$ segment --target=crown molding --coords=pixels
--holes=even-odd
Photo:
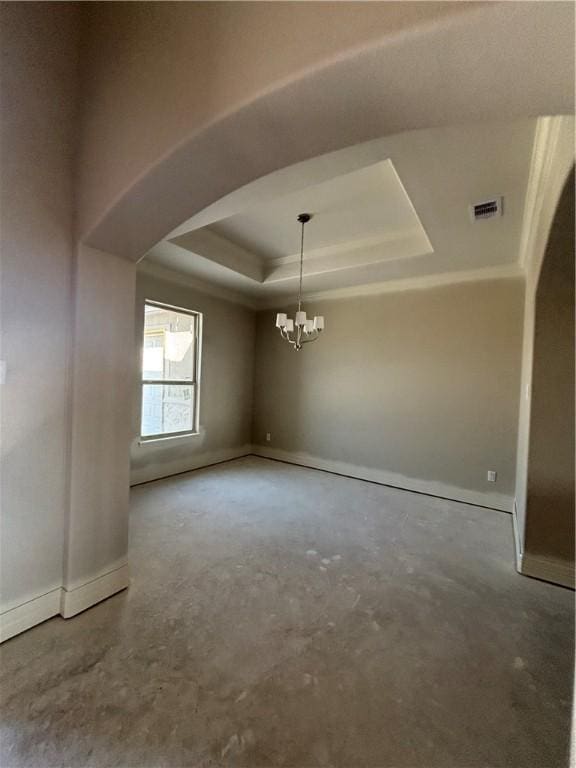
[[[258,309],[258,304],[254,299],[242,293],[231,290],[196,278],[186,273],[170,269],[150,261],[142,261],[138,263],[137,271],[155,278],[180,285],[184,285],[206,295],[244,306],[251,309]]]
[[[517,262],[512,264],[489,267],[478,270],[471,270],[414,277],[333,289],[303,294],[303,300],[310,301],[340,299],[426,289],[464,283],[492,280],[524,278],[524,273]],[[138,271],[161,280],[187,286],[201,293],[259,311],[285,306],[294,302],[293,294],[250,296],[202,281],[187,274],[170,269],[152,262],[141,261],[138,265]]]
[[[320,275],[354,269],[363,266],[401,260],[433,253],[432,247],[424,229],[412,231],[388,234],[382,233],[353,241],[335,244],[306,253],[303,271],[304,276]],[[285,257],[273,261],[264,281],[266,284],[275,283],[298,279],[299,273],[299,254],[297,258]]]
[[[264,278],[264,259],[256,254],[246,249],[229,239],[205,227],[174,238],[169,242],[188,251],[194,255],[198,255],[248,278],[256,283],[262,283]]]
[[[517,262],[509,264],[490,267],[481,269],[420,276],[396,280],[333,289],[311,293],[303,294],[303,300],[310,301],[340,299],[417,290],[423,290],[450,285],[491,280],[510,279],[520,279],[525,275]],[[284,306],[294,301],[293,295],[283,295],[274,297],[265,297],[258,302],[258,309],[262,310],[280,306]]]
[[[320,247],[313,249],[306,248],[304,267],[310,264],[313,260],[337,254],[349,252],[380,245],[384,243],[394,245],[406,238],[419,233],[409,232],[395,232],[389,233],[381,231],[364,237],[348,241],[343,241]],[[267,260],[267,263],[272,271],[280,267],[295,263],[299,265],[300,257],[300,252],[296,252],[290,255]]]

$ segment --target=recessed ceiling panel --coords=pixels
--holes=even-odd
[[[403,237],[420,240],[421,253],[429,252],[432,248],[411,202],[390,159],[279,198],[211,225],[210,230],[266,260],[297,257],[300,244],[300,226],[296,220],[300,212],[312,212],[313,218],[306,228],[306,258],[312,258],[315,251],[322,251],[325,257],[333,248],[341,254],[347,245],[358,248],[364,242],[376,243],[381,240],[400,241]]]

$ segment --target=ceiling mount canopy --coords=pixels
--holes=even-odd
[[[302,310],[303,255],[304,249],[304,227],[312,219],[312,214],[302,213],[296,217],[301,226],[300,263],[299,281],[298,308],[294,320],[290,318],[284,313],[277,313],[275,326],[279,328],[281,336],[293,346],[296,351],[301,350],[304,344],[315,341],[324,329],[324,317],[320,315],[308,320],[306,312]]]

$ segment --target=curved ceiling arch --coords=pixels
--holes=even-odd
[[[229,193],[265,175],[307,159],[379,137],[427,127],[543,115],[574,113],[573,11],[572,4],[523,3],[479,4],[472,13],[460,14],[356,49],[345,57],[318,66],[272,89],[215,121],[176,146],[168,148],[162,159],[139,176],[80,240],[86,244],[136,261],[182,222]]]

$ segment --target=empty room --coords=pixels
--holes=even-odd
[[[573,765],[575,477],[574,3],[568,2],[0,2],[1,473],[0,478],[0,765],[4,768],[206,768],[240,766],[248,768],[566,768]]]

